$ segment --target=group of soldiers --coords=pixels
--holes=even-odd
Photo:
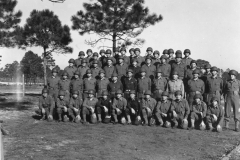
[[[190,58],[191,52],[188,48],[183,53],[179,50],[168,49],[164,50],[161,56],[159,51],[155,51],[149,46],[144,57],[140,56],[142,51],[138,48],[132,48],[129,50],[130,56],[126,56],[127,50],[124,48],[115,51],[114,56],[111,50],[100,50],[99,54],[89,49],[86,51],[87,57],[83,51],[79,52],[78,60],[70,59],[69,64],[64,70],[63,75],[58,76],[58,69],[52,68],[52,76],[48,78],[47,86],[42,91],[42,95],[39,101],[39,111],[42,116],[42,120],[46,119],[50,121],[55,119],[60,122],[64,122],[68,121],[85,124],[92,123],[116,123],[142,125],[157,125],[159,126],[188,129],[198,129],[202,130],[206,129],[220,131],[223,129],[229,129],[229,124],[232,108],[235,122],[235,130],[239,132],[239,97],[240,81],[236,79],[238,72],[232,69],[229,73],[230,79],[224,82],[218,73],[219,69],[208,64],[202,68],[198,68],[197,61]],[[221,104],[221,99],[224,99],[225,105]],[[223,121],[226,123],[223,127]]]

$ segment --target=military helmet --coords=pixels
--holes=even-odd
[[[182,58],[182,51],[178,50],[177,50],[175,54],[176,56],[176,58]]]
[[[145,60],[150,59],[152,62],[152,57],[148,55],[149,56],[146,56]]]
[[[190,63],[190,66],[193,62],[194,63],[197,65],[197,61],[196,60],[192,60]]]
[[[58,70],[55,68],[53,68],[52,71],[52,73],[58,73]]]
[[[82,62],[83,63],[87,63],[87,60],[86,59],[82,59],[81,63]]]
[[[218,68],[214,66],[212,67],[211,68],[211,73],[213,71],[217,71],[218,73]]]
[[[193,74],[198,74],[199,76],[200,72],[199,69],[195,69],[192,73]]]
[[[160,55],[160,52],[157,50],[155,50],[153,54],[153,55],[157,54]]]
[[[162,96],[167,96],[168,98],[169,94],[167,91],[163,91],[165,92],[162,92]]]
[[[145,72],[146,74],[146,69],[142,68],[141,68],[140,72],[143,73],[141,72]]]
[[[120,90],[117,90],[116,94],[123,94],[122,90],[118,89]]]
[[[140,53],[140,49],[139,48],[135,48],[134,51],[134,52],[139,51]]]
[[[86,72],[86,74],[92,74],[92,70],[90,69],[89,68]]]
[[[168,54],[168,50],[166,49],[164,49],[162,54],[164,54],[162,55]]]
[[[68,76],[68,73],[67,72],[63,72],[62,76]]]
[[[202,99],[202,95],[200,94],[195,94],[194,99],[200,99],[201,100]]]
[[[179,90],[175,92],[175,96],[180,95],[182,95],[182,91]]]
[[[88,94],[93,94],[94,96],[95,92],[94,90],[90,90],[89,89]]]
[[[85,56],[85,53],[82,51],[80,51],[79,54],[79,56]]]
[[[168,54],[174,53],[174,50],[172,49],[168,49]]]
[[[75,60],[71,58],[68,62],[70,63],[74,63],[75,61]]]
[[[160,59],[168,59],[168,58],[165,54],[161,56]]]
[[[88,52],[92,52],[92,49],[88,49],[87,52],[88,54]]]
[[[149,90],[148,90],[143,94],[147,95],[151,95],[151,91]]]
[[[133,70],[132,69],[128,69],[127,72],[128,73],[129,72],[133,73]]]
[[[73,90],[72,93],[73,96],[75,94],[79,95],[79,91],[77,90]]]
[[[189,49],[185,49],[184,52],[184,54],[188,53],[191,54],[191,51]]]
[[[172,75],[178,75],[178,72],[176,71],[172,71]]]
[[[152,47],[148,47],[146,51],[153,51],[153,48]]]
[[[93,64],[98,64],[98,60],[93,60]]]
[[[108,91],[103,91],[102,94],[102,96],[107,96],[108,95]]]
[[[126,53],[126,47],[125,49],[124,47],[120,49],[120,52],[125,51]]]
[[[107,49],[105,54],[112,54],[112,51],[109,49]]]
[[[230,70],[229,73],[229,75],[233,75],[237,76],[238,74],[238,72],[234,70]]]
[[[133,62],[137,62],[138,64],[138,60],[135,58],[133,58],[132,60],[132,64]]]
[[[94,51],[93,56],[97,56],[98,57],[99,56],[97,52],[95,52]]]
[[[133,51],[134,53],[134,48],[130,48],[132,49],[129,49],[129,52]]]
[[[76,75],[80,76],[80,72],[79,71],[75,71],[74,74],[75,75]]]
[[[61,90],[59,92],[59,96],[65,96],[65,91]]]
[[[112,77],[118,77],[118,75],[115,71],[112,75]]]
[[[209,63],[204,66],[206,70],[207,69],[210,69],[211,67],[211,65]]]
[[[105,71],[104,70],[100,70],[99,73],[99,74],[104,73],[105,75]]]
[[[105,55],[106,51],[103,49],[101,49],[99,53],[100,54],[104,53]]]
[[[136,94],[135,90],[131,90],[130,93],[131,94]]]
[[[157,69],[156,73],[162,73],[162,71],[159,67],[159,69]]]
[[[122,59],[123,60],[124,60],[123,56],[119,55],[121,56],[118,56],[118,60]]]

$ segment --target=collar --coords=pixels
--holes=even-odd
[[[131,80],[132,78],[133,77],[128,77],[128,80]]]
[[[95,98],[89,98],[90,102],[91,101]]]
[[[117,83],[119,81],[117,80],[118,81],[113,81],[113,83]]]
[[[162,77],[158,77],[157,79],[162,79]]]
[[[86,79],[90,80],[93,79],[91,78],[93,77],[90,77]]]
[[[150,64],[146,64],[147,67],[150,67],[152,65]]]
[[[52,78],[56,78],[56,76],[52,76]]]
[[[118,64],[121,66],[125,65],[124,64],[123,62],[122,64]]]
[[[123,100],[123,97],[122,97],[117,100],[121,101]]]
[[[107,67],[109,67],[109,68],[113,66],[111,65]]]
[[[213,77],[212,75],[212,79],[217,79],[217,76]]]
[[[193,78],[194,81],[198,81],[199,79],[200,78],[195,79]]]
[[[176,102],[181,102],[183,100],[181,99],[177,100],[176,98]]]
[[[212,105],[214,109],[218,108],[218,105],[214,106]]]
[[[101,80],[105,80],[105,77],[101,78],[103,79],[99,79]]]
[[[163,101],[162,99],[162,103],[167,103],[168,101],[169,100]]]
[[[147,76],[143,76],[145,77],[141,77],[141,79],[143,79]]]

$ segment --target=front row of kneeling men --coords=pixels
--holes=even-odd
[[[126,101],[121,90],[116,91],[116,96],[112,101],[108,96],[108,92],[104,91],[99,99],[94,97],[95,94],[93,90],[89,90],[88,97],[84,101],[79,96],[79,91],[74,91],[69,101],[65,96],[65,91],[60,91],[56,103],[53,98],[49,95],[47,89],[43,89],[42,92],[39,103],[39,110],[42,117],[41,121],[45,119],[52,121],[56,104],[56,118],[60,122],[72,121],[77,123],[81,122],[88,125],[88,121],[92,123],[107,123],[112,122],[113,124],[120,123],[124,124],[147,125],[151,126],[155,124],[160,126],[177,128],[176,127],[187,129],[192,129],[196,128],[202,130],[206,129],[207,124],[207,129],[211,130],[222,131],[223,113],[223,109],[220,105],[218,98],[214,97],[211,99],[211,103],[208,107],[202,100],[202,96],[200,94],[196,94],[194,98],[193,108],[190,112],[189,103],[184,99],[181,91],[176,91],[175,94],[176,100],[170,100],[168,92],[163,92],[161,100],[157,102],[154,98],[151,97],[151,91],[146,91],[143,99],[137,99],[135,91],[130,91],[130,98]]]

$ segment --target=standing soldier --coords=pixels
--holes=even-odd
[[[154,77],[156,70],[156,66],[155,66],[151,64],[152,60],[153,59],[149,56],[147,56],[146,59],[146,64],[145,64],[141,67],[146,70],[146,77],[149,77],[152,81],[154,78]]]
[[[86,53],[87,55],[86,59],[87,63],[88,67],[89,65],[89,63],[92,58],[93,52],[91,49],[88,49]]]
[[[47,119],[48,121],[52,121],[53,119],[53,110],[55,106],[54,100],[53,100],[52,96],[48,95],[48,91],[45,87],[42,91],[42,95],[39,99],[39,110],[42,116],[43,117],[39,120],[43,120]]]
[[[174,124],[173,128],[175,128],[179,126],[183,129],[187,129],[188,127],[188,121],[187,119],[190,112],[189,106],[187,101],[184,99],[181,91],[176,91],[175,94],[176,99],[173,102],[172,100],[171,109],[170,108],[172,115],[171,117]]]
[[[59,98],[57,100],[57,107],[58,121],[60,122],[62,121],[62,117],[63,117],[63,121],[66,122],[69,120],[67,116],[68,110],[69,99],[65,97],[65,91],[60,90],[59,93]]]
[[[130,63],[128,64],[132,64],[132,58],[133,60],[136,56],[134,52],[134,48],[131,48],[129,51],[130,56],[129,57]]]
[[[118,79],[122,81],[125,76],[128,69],[128,65],[125,63],[124,62],[124,58],[121,56],[119,56],[118,59],[119,63],[115,66],[115,70],[118,75]]]
[[[97,97],[98,98],[102,96],[103,91],[107,91],[109,83],[110,83],[109,80],[105,77],[105,73],[102,69],[99,73],[99,77],[100,77],[97,81],[96,83]]]
[[[138,62],[137,59],[133,58],[135,59],[132,59],[132,65],[129,66],[129,70],[130,68],[133,72],[133,77],[137,79],[141,77],[140,74],[141,67],[138,66]]]
[[[149,123],[149,119],[152,119],[152,114],[156,106],[157,102],[154,98],[151,98],[151,91],[149,90],[145,92],[145,96],[142,100],[141,102],[142,112],[143,117],[144,121],[144,125],[143,123],[144,126],[148,125],[152,125],[153,124]]]
[[[166,63],[169,63],[169,58],[168,49],[164,49],[162,54],[167,57],[166,59]],[[170,64],[170,66],[171,66],[171,65]]]
[[[80,115],[82,107],[83,101],[81,97],[79,97],[79,91],[77,90],[73,90],[71,99],[70,99],[69,103],[68,114],[70,118],[71,116],[72,122],[79,123],[81,119]]]
[[[164,91],[166,91],[167,85],[167,80],[163,77],[162,76],[162,72],[159,68],[156,73],[156,76],[154,80],[153,81],[153,85],[152,87],[153,91],[153,95],[155,96],[153,96],[156,100],[160,100],[161,96]]]
[[[207,71],[203,74],[202,74],[201,78],[205,83],[207,79],[212,76],[211,73],[211,65],[210,64],[206,64],[205,67],[205,71]]]
[[[69,100],[70,98],[70,84],[71,82],[68,78],[68,73],[67,72],[63,72],[62,77],[62,78],[59,82],[59,90],[66,92],[65,93],[65,99]]]
[[[78,57],[79,58],[75,60],[75,66],[78,68],[82,63],[83,58],[84,60],[85,54],[83,51],[80,51]]]
[[[167,87],[167,91],[170,93],[169,96],[170,99],[175,100],[175,92],[177,91],[181,91],[183,96],[185,93],[184,85],[182,80],[180,79],[178,79],[178,74],[175,70],[174,72],[173,70],[171,78],[168,82]]]
[[[70,86],[70,90],[73,96],[73,91],[78,91],[78,95],[77,93],[78,97],[80,97],[82,100],[83,95],[83,80],[79,78],[80,76],[80,74],[77,70],[74,74],[74,78],[75,79],[71,80]]]
[[[127,53],[126,48],[121,48],[120,51],[124,61],[124,63],[128,65],[129,67],[130,63],[130,59],[127,55],[126,57],[126,51]]]
[[[187,70],[185,76],[184,80],[185,82],[186,85],[188,81],[189,80],[193,78],[193,76],[192,72],[197,69],[197,62],[194,60],[193,59],[190,63],[190,65]]]
[[[106,56],[105,60],[102,65],[103,65],[103,67],[107,66],[108,64],[108,60],[111,59],[112,61],[112,65],[115,65],[116,63],[116,59],[113,57],[111,57],[112,51],[109,49],[107,49],[105,55]]]
[[[185,64],[182,60],[182,52],[179,50],[177,50],[176,53],[176,59],[174,63],[172,63],[172,67],[171,69],[178,72],[178,76],[179,76],[178,78],[183,80],[184,76],[185,78],[186,71],[187,69]]]
[[[130,98],[126,99],[128,100],[126,111],[127,123],[130,124],[132,123],[132,119],[133,120],[133,124],[138,125],[141,121],[141,119],[140,114],[142,109],[141,108],[140,101],[136,98],[136,94],[135,90],[131,90],[130,93]]]
[[[99,61],[97,60],[93,60],[92,63],[92,68],[91,66],[92,73],[92,77],[96,79],[99,79],[99,72],[102,71],[102,67],[101,69],[99,65],[98,66],[99,62],[98,64]]]
[[[217,98],[213,97],[212,97],[211,101],[211,105],[209,106],[208,107],[206,115],[206,121],[208,129],[211,131],[213,130],[213,127],[216,128],[217,133],[222,131],[222,124],[224,116],[223,110],[219,103]]]
[[[189,49],[185,49],[184,52],[185,58],[184,56],[183,60],[187,67],[190,67],[190,64],[193,59],[189,57],[191,55],[191,51]]]
[[[113,63],[113,60],[110,58],[108,58],[107,61],[107,66],[105,66],[103,70],[104,70],[106,74],[106,78],[111,78],[113,73],[115,70],[115,68],[112,63]]]
[[[160,53],[157,49],[156,51],[154,51],[153,55],[152,64],[156,66],[157,67],[161,62],[160,57]]]
[[[133,76],[133,70],[129,69],[128,69],[127,73],[127,77],[125,77],[123,81],[124,96],[127,100],[129,97],[130,91],[132,90],[136,91],[137,89],[137,81]]]
[[[197,68],[197,70],[194,70],[192,74],[193,74],[193,78],[188,81],[186,88],[187,90],[186,89],[187,94],[187,98],[191,111],[192,109],[192,104],[194,100],[194,96],[197,94],[199,94],[203,95],[203,94],[205,91],[205,86],[204,82],[200,79],[199,78],[200,72]]]
[[[201,130],[204,130],[206,127],[203,120],[204,120],[205,116],[206,118],[207,107],[206,103],[202,101],[202,95],[198,94],[197,93],[194,97],[193,107],[191,108],[193,108],[190,115],[191,123],[191,128],[189,129],[194,129],[195,127],[195,123],[198,124],[198,128]]]
[[[148,47],[146,51],[146,56],[154,57],[153,56],[153,48],[152,47]]]
[[[96,106],[98,107],[96,108],[97,112],[98,120],[101,124],[102,120],[102,116],[104,117],[103,122],[105,123],[109,123],[111,119],[112,109],[112,102],[110,98],[108,97],[108,93],[107,91],[103,91],[102,93],[102,97],[100,97]]]
[[[89,67],[91,67],[95,64],[93,63],[97,63],[97,66],[101,68],[102,67],[102,63],[101,62],[98,58],[99,56],[97,52],[95,52],[94,51],[93,56],[90,60],[89,65]]]
[[[168,62],[172,67],[172,65],[175,61],[175,58],[173,57],[174,53],[174,50],[173,49],[169,49],[168,52],[169,57],[168,55],[169,59],[168,57]]]
[[[230,116],[231,112],[231,107],[233,110],[234,117],[235,123],[235,131],[239,132],[239,124],[240,116],[239,111],[240,113],[239,102],[239,95],[240,85],[240,81],[237,79],[236,78],[238,74],[237,71],[233,70],[230,70],[229,72],[230,80],[227,80],[225,84],[224,85],[223,91],[225,99],[225,128],[228,129],[229,127]]]
[[[104,60],[106,63],[106,56],[105,55],[106,51],[103,49],[101,49],[99,53],[101,57],[99,59],[102,65],[101,67],[103,68],[104,66],[103,67]]]
[[[164,91],[161,96],[162,96],[161,100],[159,101],[158,102],[156,107],[155,114],[156,118],[159,123],[160,126],[163,126],[167,128],[171,127],[170,118],[171,101],[168,98],[169,95],[167,91]]]
[[[166,78],[168,80],[170,76],[171,70],[171,65],[167,63],[167,59],[168,59],[166,55],[162,55],[160,59],[161,59],[161,63],[158,65],[158,69],[162,70],[162,77]]]
[[[124,116],[127,105],[127,100],[123,97],[122,93],[123,94],[121,90],[118,90],[116,93],[116,98],[114,98],[112,106],[112,114],[114,119],[113,124],[119,123],[118,122],[118,116],[120,117],[122,125],[123,124],[127,123],[126,122],[125,116]]]
[[[143,67],[141,70],[141,76],[138,80],[138,84],[137,89],[139,96],[138,94],[138,98],[141,98],[139,99],[143,98],[144,93],[148,90],[151,90],[151,79],[147,77],[146,76],[146,71]]]
[[[118,76],[115,72],[114,74],[113,72],[112,79],[109,84],[108,86],[108,90],[110,94],[110,98],[112,99],[114,98],[117,91],[119,90],[123,90],[123,86],[121,82],[118,78]]]
[[[221,78],[217,76],[218,72],[218,68],[216,67],[212,67],[211,70],[211,74],[212,76],[208,78],[207,79],[205,85],[206,85],[205,89],[206,87],[206,102],[209,106],[210,104],[210,100],[211,102],[212,97],[214,97],[218,98],[219,103],[221,101],[221,97],[223,88],[223,82],[222,78]]]
[[[92,70],[88,69],[86,73],[87,75],[87,79],[86,77],[83,81],[83,86],[84,90],[83,99],[85,100],[89,94],[89,92],[87,91],[91,90],[95,91],[96,83],[96,79],[92,77]]]
[[[97,118],[95,112],[96,112],[95,108],[96,110],[96,106],[98,102],[98,99],[94,97],[95,93],[94,90],[89,90],[88,93],[88,97],[84,100],[82,110],[83,124],[88,124],[87,119],[86,121],[86,116],[89,115],[90,115],[91,119],[91,123],[96,123]]]
[[[69,66],[68,66],[63,70],[68,73],[68,76],[70,80],[73,78],[74,74],[77,69],[74,65],[75,61],[74,59],[71,59],[67,62],[69,62]]]
[[[52,71],[52,76],[48,78],[47,83],[47,87],[49,91],[49,95],[53,97],[55,102],[56,102],[58,95],[58,84],[60,80],[61,79],[57,76],[58,70],[55,68],[53,68]]]
[[[142,57],[140,56],[141,52],[139,48],[135,48],[134,52],[135,52],[136,57],[134,58],[136,58],[138,62],[138,66],[140,66],[141,67],[144,62],[144,57]]]
[[[86,74],[85,76],[86,72],[89,68],[87,65],[87,61],[88,60],[84,59],[83,58],[81,66],[79,66],[78,70],[80,74],[80,79],[84,79],[86,76]]]

